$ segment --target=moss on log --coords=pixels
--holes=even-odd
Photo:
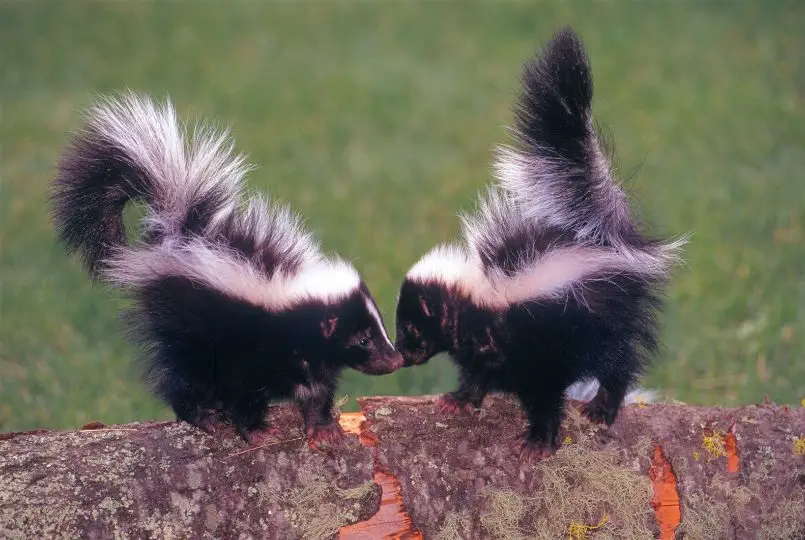
[[[235,434],[213,437],[181,422],[132,424],[66,432],[41,432],[1,436],[0,447],[0,538],[157,538],[161,539],[276,538],[330,538],[344,525],[369,519],[379,508],[380,488],[373,483],[372,451],[361,445],[356,437],[347,437],[334,453],[310,451],[301,431],[301,419],[291,407],[275,407],[270,414],[271,421],[280,427],[274,442],[264,448],[250,449]]]
[[[210,436],[184,424],[173,422],[132,424],[62,432],[48,431],[0,435],[0,538],[345,538],[506,538],[742,538],[805,539],[805,409],[763,405],[732,409],[703,408],[680,405],[633,405],[625,408],[612,428],[591,425],[570,405],[562,433],[563,447],[552,457],[535,465],[521,465],[516,456],[525,420],[515,400],[490,395],[481,410],[444,417],[436,412],[435,398],[362,398],[362,413],[343,414],[341,421],[348,433],[343,442],[326,452],[311,451],[302,436],[300,416],[289,406],[273,407],[269,419],[279,428],[274,443],[251,450],[233,434]]]

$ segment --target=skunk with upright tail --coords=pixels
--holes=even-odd
[[[592,420],[612,425],[629,389],[657,347],[657,316],[663,290],[684,240],[663,241],[647,237],[633,216],[626,195],[617,184],[594,127],[591,110],[593,90],[589,63],[580,38],[569,28],[557,34],[537,59],[524,67],[522,95],[515,112],[514,147],[500,150],[496,164],[497,182],[481,200],[476,214],[462,216],[463,241],[434,248],[410,269],[401,286],[396,315],[396,345],[409,366],[423,363],[438,353],[447,351],[459,369],[459,387],[439,400],[443,413],[478,407],[489,390],[517,394],[530,421],[521,456],[528,461],[549,456],[556,449],[566,391],[584,393],[578,383],[596,378],[600,384],[596,396],[584,405],[584,412]]]
[[[61,160],[53,194],[55,226],[68,251],[79,252],[91,276],[121,288],[135,301],[129,318],[134,339],[146,350],[146,371],[156,394],[171,406],[178,418],[211,432],[220,424],[232,424],[245,439],[256,444],[268,433],[266,414],[269,401],[294,398],[302,412],[309,441],[315,446],[336,440],[342,433],[331,412],[339,372],[347,366],[369,374],[385,374],[402,367],[403,360],[390,341],[373,298],[355,268],[343,260],[326,257],[289,207],[243,195],[243,180],[248,168],[242,156],[236,155],[228,135],[198,124],[191,136],[181,126],[169,101],[161,105],[143,96],[130,93],[100,101],[89,110],[87,126]],[[123,217],[124,207],[135,198],[146,203],[140,240],[128,242]]]

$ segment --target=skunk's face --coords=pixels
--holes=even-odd
[[[403,367],[403,358],[395,349],[388,336],[381,316],[372,297],[364,285],[336,309],[330,310],[321,324],[322,335],[328,343],[330,353],[340,365],[353,368],[364,373],[376,375],[387,374]]]
[[[396,327],[397,331],[396,348],[403,356],[405,360],[405,366],[420,365],[426,362],[437,353],[447,350],[447,343],[445,339],[443,325],[446,313],[446,297],[447,291],[439,284],[421,284],[406,278],[401,288],[396,315]]]

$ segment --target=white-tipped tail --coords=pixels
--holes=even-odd
[[[103,98],[88,110],[86,127],[74,139],[72,145],[62,158],[53,191],[54,219],[59,236],[69,250],[80,252],[91,275],[97,275],[101,264],[115,249],[128,243],[123,217],[124,208],[131,199],[139,199],[146,203],[146,215],[143,220],[145,237],[149,242],[179,235],[204,234],[224,221],[235,211],[239,200],[241,184],[248,169],[242,157],[234,154],[232,143],[225,132],[218,133],[200,124],[189,138],[182,127],[170,102],[159,104],[144,96],[126,93],[116,97]]]
[[[169,98],[161,104],[147,97],[128,92],[117,97],[105,97],[91,108],[88,114],[88,131],[104,141],[109,147],[118,151],[131,166],[148,180],[140,186],[146,192],[137,194],[149,203],[147,225],[165,235],[177,235],[186,221],[188,212],[212,196],[216,200],[215,208],[202,209],[210,214],[204,217],[209,226],[214,226],[234,212],[237,205],[243,180],[250,168],[242,155],[236,154],[228,130],[217,131],[210,126],[199,122],[189,134],[182,125]]]

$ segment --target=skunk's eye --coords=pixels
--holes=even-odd
[[[360,346],[365,348],[369,346],[370,342],[371,341],[367,338],[361,338],[359,342],[359,344]]]

